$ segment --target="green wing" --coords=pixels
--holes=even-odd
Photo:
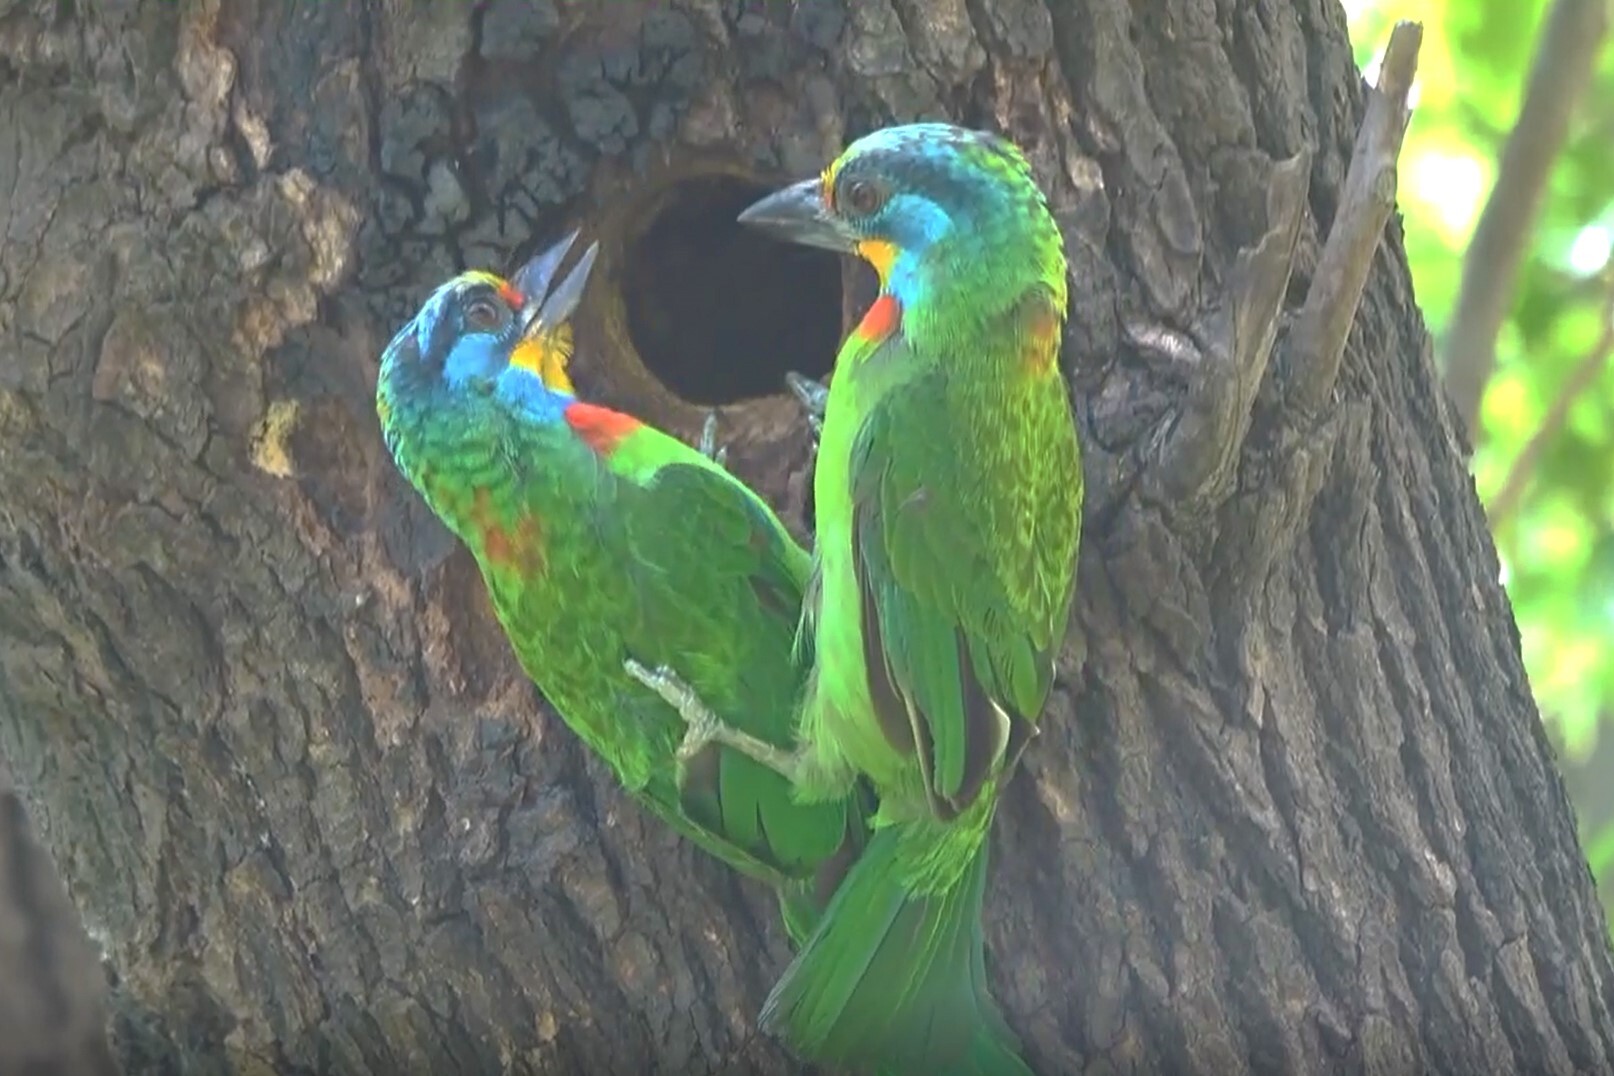
[[[785,749],[793,746],[799,702],[808,667],[793,656],[794,635],[810,560],[769,508],[743,484],[683,444],[647,428],[634,435],[665,438],[664,461],[638,467],[638,494],[621,507],[627,521],[627,566],[642,597],[639,623],[626,640],[630,652],[645,660],[670,665],[730,724]],[[678,774],[679,801],[689,821],[789,875],[800,877],[832,857],[846,839],[848,819],[845,803],[798,805],[786,778],[733,750],[713,745]]]
[[[1013,511],[1011,484],[1028,480],[1025,474],[994,475],[994,463],[962,437],[925,435],[949,414],[944,374],[918,377],[887,395],[873,410],[854,442],[851,458],[852,542],[871,698],[882,726],[895,743],[913,743],[934,813],[948,820],[968,807],[1002,761],[1012,762],[1030,734],[1051,688],[1056,654],[1063,636],[1071,598],[1071,553],[1078,538],[1081,488],[1072,428],[1069,465],[1061,467],[1056,439],[1054,464],[1041,483],[1048,495],[1027,520]],[[1002,430],[994,436],[1028,436],[1029,430]]]

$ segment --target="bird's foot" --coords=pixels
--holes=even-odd
[[[830,389],[821,383],[790,370],[785,376],[787,386],[806,414],[808,423],[816,440],[821,434]]]
[[[624,662],[625,671],[636,680],[654,692],[677,711],[686,724],[686,732],[678,750],[679,759],[686,762],[719,738],[721,722],[693,689],[665,665],[651,669],[631,657]]]
[[[712,743],[720,744],[748,757],[793,781],[801,768],[801,757],[796,753],[784,750],[724,723],[687,683],[665,665],[652,669],[629,657],[624,663],[624,670],[633,678],[654,692],[678,712],[686,724],[686,733],[677,751],[679,762],[686,763]]]
[[[717,446],[717,429],[718,415],[716,409],[708,410],[697,447],[700,452],[719,466],[726,468],[727,446]]]

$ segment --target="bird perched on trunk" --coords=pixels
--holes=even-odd
[[[1057,357],[1068,299],[1061,234],[1019,148],[997,136],[929,122],[880,130],[857,140],[821,174],[762,199],[738,219],[782,239],[862,256],[879,274],[880,294],[840,350],[828,394],[814,479],[817,520],[815,566],[799,640],[817,657],[801,715],[798,750],[784,751],[725,723],[678,667],[629,669],[676,704],[689,722],[685,751],[724,742],[790,776],[804,802],[837,802],[862,774],[881,797],[874,835],[764,1008],[763,1022],[803,1055],[820,1062],[890,1064],[905,1072],[933,1072],[956,1059],[971,1037],[994,1031],[1009,1042],[985,982],[981,925],[989,832],[998,796],[1045,705],[1070,611],[1081,520],[1082,478],[1076,427]],[[1026,1071],[1017,1059],[989,1071]]]
[[[577,400],[567,373],[572,344],[569,320],[584,290],[597,248],[591,247],[563,280],[555,276],[576,234],[533,259],[511,280],[469,271],[440,286],[388,345],[381,365],[376,404],[387,444],[400,471],[475,558],[499,619],[523,667],[566,723],[646,808],[738,871],[777,885],[788,931],[799,942],[866,835],[865,808],[856,788],[811,805],[796,801],[785,778],[737,751],[718,745],[678,757],[684,724],[671,706],[623,672],[627,655],[677,664],[724,718],[767,742],[788,746],[811,657],[791,650],[810,561],[768,506],[711,458],[631,417]]]
[[[800,804],[777,772],[721,745],[679,752],[685,726],[676,711],[624,671],[625,654],[678,663],[735,726],[771,743],[789,744],[811,660],[811,647],[792,652],[809,560],[764,502],[705,454],[626,415],[577,400],[568,373],[572,341],[568,320],[583,292],[596,250],[591,247],[563,279],[554,279],[576,234],[532,259],[510,282],[482,271],[462,274],[437,289],[385,350],[377,390],[377,410],[389,449],[401,472],[472,553],[519,661],[565,722],[651,812],[740,872],[776,885],[787,931],[798,945],[815,925],[831,893],[866,838],[870,799],[861,788],[816,804]],[[984,1076],[1005,1071],[1001,1042],[983,1032],[960,1060],[937,1076]]]

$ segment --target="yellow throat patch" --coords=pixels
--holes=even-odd
[[[516,345],[510,357],[510,364],[533,373],[552,391],[575,395],[575,389],[569,377],[568,367],[573,350],[573,338],[570,324],[563,324],[552,329],[538,326]]]

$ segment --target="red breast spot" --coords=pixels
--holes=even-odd
[[[529,513],[521,513],[512,526],[500,519],[487,488],[477,488],[469,518],[481,536],[484,554],[489,563],[523,572],[535,572],[541,569],[543,558],[543,534],[537,518]]]
[[[601,456],[610,455],[623,440],[644,425],[634,417],[599,406],[574,401],[564,410],[564,418],[577,435],[594,451]]]
[[[538,572],[543,568],[542,536],[535,519],[529,516],[523,518],[513,531],[500,527],[487,528],[483,533],[484,554],[490,563],[528,575]]]
[[[1055,366],[1061,343],[1060,320],[1051,306],[1041,302],[1029,305],[1022,315],[1022,360],[1028,373],[1035,374],[1045,374]]]
[[[895,297],[889,294],[881,294],[870,307],[854,331],[862,340],[873,343],[881,342],[893,334],[900,327],[902,314],[901,306]]]

